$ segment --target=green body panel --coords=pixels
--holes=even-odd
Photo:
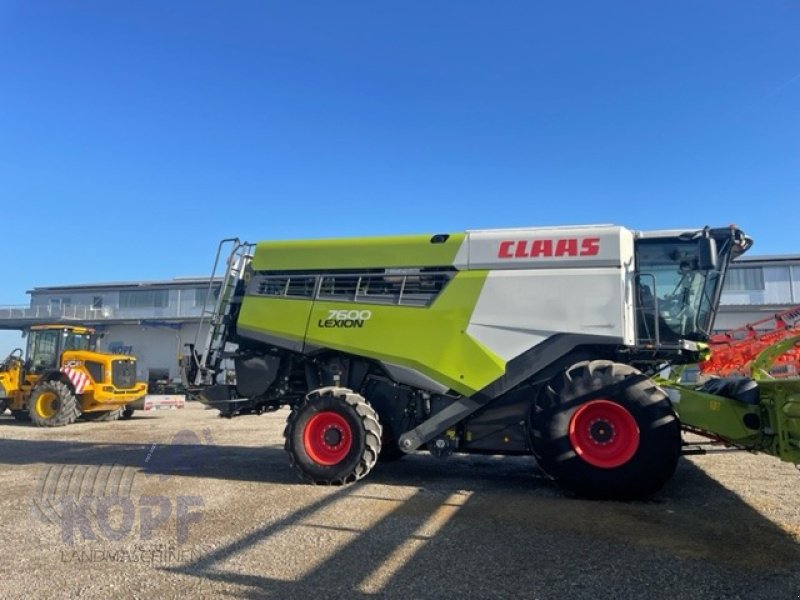
[[[431,235],[332,239],[307,241],[265,241],[257,244],[251,267],[256,271],[267,270],[276,271],[416,267],[451,266],[465,238],[464,232],[450,235],[444,243],[431,243]]]
[[[769,380],[759,381],[760,405],[750,405],[730,398],[704,393],[685,385],[661,381],[661,385],[679,393],[680,399],[675,408],[682,423],[718,437],[736,446],[773,455],[785,461],[800,464],[800,380]],[[759,430],[750,429],[742,422],[747,413],[757,415],[762,423]]]
[[[760,438],[760,432],[745,427],[743,419],[746,414],[751,413],[760,416],[760,410],[758,406],[749,405],[733,399],[699,391],[687,386],[672,384],[668,386],[680,393],[680,400],[675,407],[682,424],[711,433],[726,440],[736,441],[736,443],[750,446],[755,444]]]
[[[238,328],[278,337],[302,343],[304,333],[306,329],[313,302],[310,300],[247,296],[242,304],[237,321]]]
[[[794,379],[759,381],[759,386],[761,393],[761,404],[770,415],[772,426],[775,432],[771,453],[786,461],[800,464],[800,380]]]
[[[265,335],[297,340],[302,332],[306,332],[305,343],[312,347],[323,347],[396,364],[414,369],[468,397],[505,374],[505,361],[465,332],[488,272],[484,271],[463,271],[453,278],[430,307],[418,307],[319,300],[315,302],[285,298],[271,298],[248,296],[244,299],[238,321],[239,328]],[[330,311],[359,312],[369,311],[369,318],[350,320],[349,327],[335,327]]]
[[[324,301],[318,301],[313,308],[306,339],[308,343],[379,359],[412,368],[465,395],[472,395],[504,374],[506,362],[466,333],[470,318],[487,275],[486,271],[459,272],[429,308]],[[331,310],[353,310],[371,310],[371,319],[364,321],[363,327],[349,329],[322,327]]]

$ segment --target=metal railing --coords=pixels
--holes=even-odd
[[[0,307],[0,320],[37,320],[41,319],[93,321],[115,318],[114,309],[110,307],[95,308],[84,305],[38,305],[36,306],[10,306]]]

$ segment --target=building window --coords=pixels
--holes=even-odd
[[[120,291],[120,295],[119,304],[120,308],[167,308],[169,300],[169,291],[166,289],[159,289],[155,290]]]
[[[94,296],[92,300],[92,309],[99,309],[103,308],[103,297],[101,296]]]
[[[207,296],[209,305],[213,305],[219,297],[220,289],[220,285],[215,285],[213,289],[210,297],[208,297],[210,288],[206,287],[195,288],[194,293],[194,307],[205,307]]]
[[[747,267],[745,268],[733,268],[728,271],[725,282],[724,291],[734,292],[743,291],[761,291],[765,290],[763,268],[761,267]]]

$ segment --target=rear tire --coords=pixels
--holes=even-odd
[[[126,406],[122,410],[121,416],[119,417],[123,420],[127,420],[130,419],[133,415],[135,411],[135,409]]]
[[[340,485],[356,481],[367,475],[376,463],[381,450],[381,426],[375,411],[362,396],[345,388],[327,387],[309,393],[303,402],[290,413],[284,433],[286,451],[289,455],[292,467],[299,473],[300,477],[315,484],[328,485]]]
[[[65,384],[59,381],[46,381],[36,386],[32,393],[28,403],[30,419],[36,425],[42,427],[54,427],[67,425],[75,422],[80,415],[77,399],[70,388]]]
[[[0,399],[0,415],[3,415],[8,407],[8,403],[6,399]]]
[[[549,382],[536,400],[532,425],[534,453],[541,467],[565,489],[590,498],[627,500],[645,498],[657,492],[674,473],[681,450],[680,424],[665,393],[650,379],[637,370],[627,365],[604,360],[579,362]]]
[[[82,413],[82,417],[87,421],[102,422],[109,422],[119,420],[122,416],[123,410],[122,408],[109,411],[99,411]]]

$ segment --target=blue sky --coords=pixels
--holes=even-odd
[[[6,260],[0,305],[27,304],[25,291],[35,286],[207,274],[220,237],[258,239],[451,231],[469,228],[614,222],[638,229],[738,224],[756,238],[755,254],[800,253],[794,213],[800,191],[800,6],[795,1],[560,2],[289,2],[243,1],[143,2],[0,0],[0,188],[4,217],[0,243]]]

